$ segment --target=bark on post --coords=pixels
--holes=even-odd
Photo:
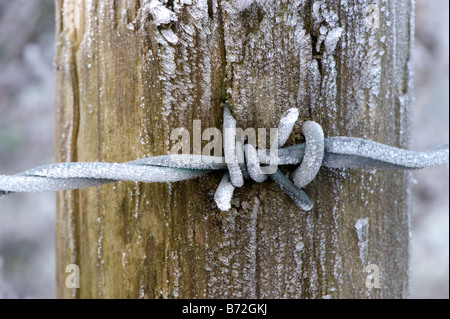
[[[343,135],[366,138],[399,147],[408,147],[412,90],[413,1],[234,1],[208,0],[176,1],[138,0],[95,1],[57,0],[57,44],[56,152],[58,161],[94,161],[123,162],[147,156],[167,154],[171,146],[169,138],[171,129],[184,126],[192,133],[192,120],[201,120],[202,127],[222,127],[222,102],[228,100],[239,127],[267,128],[276,127],[280,116],[287,108],[299,107],[300,121],[288,143],[301,143],[300,124],[305,120],[314,120],[322,124],[326,136]],[[57,239],[57,281],[59,297],[106,298],[211,298],[215,297],[270,298],[403,298],[409,295],[409,174],[397,171],[338,170],[322,168],[318,178],[305,189],[316,205],[310,213],[302,213],[290,199],[270,181],[259,184],[248,182],[235,192],[233,207],[229,212],[220,212],[212,199],[222,174],[212,174],[196,180],[169,184],[118,183],[58,194]],[[77,264],[80,270],[80,288],[66,288],[67,264]],[[380,269],[380,287],[369,289],[366,268],[371,264]]]

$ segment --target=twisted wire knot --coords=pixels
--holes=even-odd
[[[363,139],[343,136],[325,138],[321,127],[317,122],[305,121],[302,126],[302,132],[305,138],[305,143],[281,148],[288,139],[298,118],[298,109],[294,108],[289,109],[281,116],[278,127],[277,142],[278,147],[270,150],[258,150],[252,145],[236,141],[236,123],[227,104],[223,108],[224,146],[224,156],[214,156],[175,154],[151,157],[123,163],[85,162],[60,163],[41,166],[15,175],[0,175],[0,196],[15,192],[53,191],[74,189],[95,186],[118,181],[149,182],[173,182],[193,179],[216,170],[226,170],[216,190],[214,198],[220,210],[227,210],[231,208],[231,200],[235,187],[243,187],[244,179],[250,179],[256,182],[263,182],[269,177],[304,211],[312,210],[313,204],[302,189],[313,180],[322,166],[333,168],[395,169],[410,170],[439,165],[449,161],[449,144],[443,144],[423,152],[410,151]],[[289,179],[278,169],[278,165],[300,165],[291,172]]]
[[[311,121],[304,122],[302,126],[302,132],[306,140],[304,151],[300,165],[291,174],[292,182],[278,169],[279,159],[277,150],[286,143],[298,118],[298,108],[292,108],[288,110],[281,116],[278,127],[277,136],[276,154],[273,154],[272,145],[268,158],[269,166],[272,166],[272,170],[265,169],[260,162],[261,157],[267,156],[266,150],[258,150],[251,144],[243,145],[241,141],[236,141],[236,122],[231,113],[229,106],[225,103],[223,108],[224,148],[224,156],[228,171],[224,175],[216,191],[214,198],[219,209],[225,211],[230,209],[232,196],[235,188],[243,187],[244,179],[250,179],[259,183],[266,181],[269,175],[282,190],[292,198],[300,209],[307,211],[313,208],[313,204],[302,189],[314,179],[320,169],[325,152],[325,140],[323,130],[318,123]]]

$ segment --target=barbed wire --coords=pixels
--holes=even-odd
[[[89,187],[120,181],[145,182],[175,182],[196,178],[218,170],[226,171],[215,193],[214,199],[219,209],[225,211],[230,209],[232,196],[235,188],[243,186],[245,178],[258,182],[264,182],[269,176],[303,211],[312,210],[313,204],[303,189],[314,179],[322,166],[333,168],[394,169],[406,170],[417,169],[439,165],[449,161],[449,143],[443,144],[423,152],[410,151],[363,139],[343,136],[325,138],[322,128],[318,123],[310,121],[303,122],[302,131],[306,142],[282,148],[288,139],[298,118],[298,109],[292,108],[284,113],[279,122],[277,138],[278,149],[258,150],[252,145],[236,141],[236,123],[227,104],[225,104],[223,113],[224,141],[224,156],[213,156],[178,154],[151,157],[123,163],[85,162],[75,162],[59,163],[42,166],[14,175],[0,175],[0,196],[16,192],[32,192],[68,190]],[[290,179],[278,169],[278,165],[299,165],[290,175]]]

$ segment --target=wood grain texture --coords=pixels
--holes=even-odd
[[[275,128],[281,114],[290,107],[299,107],[300,120],[287,144],[302,142],[299,125],[307,119],[322,124],[326,136],[343,135],[366,138],[398,147],[408,147],[412,93],[413,4],[409,1],[264,1],[176,0],[157,5],[155,1],[91,1],[57,0],[57,38],[56,155],[58,161],[92,161],[123,162],[148,156],[167,154],[171,148],[170,130],[183,126],[192,133],[192,120],[201,120],[202,127],[222,127],[222,102],[228,100],[239,128]],[[153,184],[118,182],[99,187],[57,193],[57,284],[59,297],[110,298],[399,298],[409,297],[409,217],[410,211],[409,174],[396,171],[339,170],[322,168],[318,176],[306,189],[316,206],[310,213],[302,212],[273,182],[255,183],[248,181],[236,191],[230,212],[219,212],[212,198],[222,174],[216,173],[191,181],[168,184]],[[381,271],[381,288],[367,289],[365,266],[377,264]],[[67,289],[65,267],[73,263],[80,266],[80,289]],[[358,233],[355,225],[362,225],[367,224]]]

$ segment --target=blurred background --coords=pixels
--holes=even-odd
[[[53,115],[54,77],[53,60],[55,48],[55,23],[54,0],[0,0],[0,174],[13,174],[43,164],[53,162]],[[54,249],[55,193],[43,193],[16,194],[0,198],[0,298],[55,298],[55,262]],[[449,140],[449,0],[416,0],[416,42],[415,55],[416,79],[414,118],[414,150],[424,150]],[[414,298],[449,298],[449,164],[414,172],[412,234],[412,290]]]

